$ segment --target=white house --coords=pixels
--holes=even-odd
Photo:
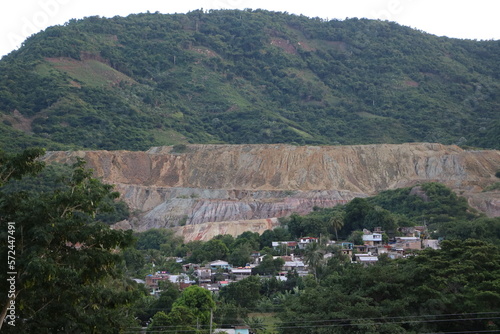
[[[251,276],[252,272],[252,268],[250,267],[244,267],[242,268],[233,268],[229,271],[235,276],[235,280],[238,281],[250,276]]]
[[[197,283],[193,280],[191,280],[187,274],[182,273],[179,275],[170,275],[168,276],[168,280],[173,283],[177,283],[192,284]]]
[[[366,230],[365,229],[362,238],[365,245],[369,245],[371,246],[378,245],[382,244],[382,234],[380,233],[375,233],[377,232],[372,233]]]
[[[282,247],[287,247],[285,248],[292,251],[300,244],[296,241],[273,241],[272,244],[272,246],[274,250],[278,250]]]
[[[369,264],[374,263],[378,261],[378,257],[371,254],[355,254],[356,260],[356,262],[365,264]]]
[[[318,242],[318,238],[312,237],[304,237],[300,238],[298,245],[300,249],[305,249],[308,244],[314,243]]]

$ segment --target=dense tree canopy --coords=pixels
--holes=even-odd
[[[49,190],[43,187],[28,189],[9,187],[12,178],[21,178],[24,174],[38,172],[42,164],[35,160],[42,151],[28,150],[17,155],[1,159],[0,167],[4,184],[0,189],[0,220],[2,228],[0,242],[2,263],[7,265],[8,255],[12,255],[13,260],[9,257],[9,268],[0,274],[2,291],[15,291],[0,300],[2,309],[1,320],[10,315],[7,311],[8,306],[15,305],[15,327],[3,323],[5,331],[19,333],[42,332],[103,333],[116,333],[122,328],[135,324],[131,315],[124,311],[140,294],[135,285],[125,279],[117,266],[122,260],[120,250],[131,245],[132,233],[109,229],[106,225],[93,219],[107,198],[114,198],[118,195],[112,192],[112,187],[104,184],[91,176],[91,172],[85,169],[82,162],[77,162],[72,168],[69,177],[58,181],[58,186]]]
[[[497,283],[500,272],[500,255],[498,247],[481,241],[469,239],[465,241],[443,241],[441,250],[426,250],[415,257],[394,261],[380,261],[375,265],[367,267],[356,265],[346,267],[335,265],[329,266],[329,274],[321,281],[320,285],[311,285],[295,298],[289,299],[284,312],[280,314],[283,321],[281,325],[281,333],[359,333],[359,331],[377,333],[409,333],[461,331],[479,332],[499,329],[498,312],[500,305],[500,290]]]
[[[155,314],[149,327],[148,331],[155,333],[176,333],[191,332],[199,334],[210,334],[211,315],[215,308],[215,303],[210,292],[198,286],[190,286],[184,290],[180,296],[173,304],[171,311],[168,313],[161,311]]]
[[[186,14],[147,13],[114,18],[90,17],[50,28],[27,39],[22,47],[0,60],[0,137],[9,150],[35,145],[51,148],[146,149],[152,146],[190,142],[207,143],[269,143],[328,144],[396,143],[420,141],[498,148],[499,66],[498,56],[500,46],[497,41],[470,41],[433,36],[395,23],[363,19],[327,20],[260,10],[197,10]]]

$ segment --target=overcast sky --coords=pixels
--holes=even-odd
[[[496,0],[332,0],[307,0],[303,1],[283,0],[276,1],[272,0],[146,0],[131,1],[80,0],[0,0],[0,57],[19,47],[27,37],[49,26],[63,24],[72,18],[80,18],[96,15],[107,17],[120,16],[141,12],[182,13],[197,9],[265,9],[328,19],[344,19],[348,17],[379,19],[392,21],[440,36],[481,40],[500,39],[500,1]]]

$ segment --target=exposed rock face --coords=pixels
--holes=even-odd
[[[205,223],[233,221],[249,221],[286,216],[294,212],[305,214],[311,211],[314,206],[323,207],[328,207],[346,203],[354,197],[367,196],[361,193],[353,193],[346,191],[290,191],[262,190],[254,191],[248,190],[244,191],[238,190],[214,189],[210,190],[197,188],[163,188],[131,186],[131,187],[121,184],[116,187],[122,194],[123,198],[134,208],[140,208],[145,213],[137,224],[129,225],[139,231],[157,227],[168,227],[182,225],[190,226]]]
[[[469,205],[479,210],[480,211],[485,212],[488,216],[493,217],[500,217],[500,191],[494,192],[489,192],[469,194],[464,194],[464,196],[468,198]]]
[[[216,222],[226,222],[230,225],[261,224],[266,227],[269,219],[288,215],[293,212],[304,214],[311,211],[314,206],[326,207],[345,203],[355,197],[364,197],[385,190],[413,185],[421,182],[436,181],[442,182],[469,199],[469,203],[492,216],[500,215],[499,192],[480,193],[483,188],[497,180],[494,175],[500,164],[500,151],[465,151],[456,146],[423,143],[423,144],[343,146],[240,145],[188,145],[185,153],[174,153],[171,147],[155,147],[146,152],[108,151],[48,152],[45,159],[50,161],[69,162],[77,156],[84,158],[88,164],[103,181],[113,183],[131,208],[142,213],[138,221],[121,223],[122,226],[142,230],[155,227],[185,226],[181,229],[190,238],[203,239],[211,235],[206,226],[203,231],[193,232],[199,224],[221,228]]]
[[[220,234],[228,234],[236,236],[246,231],[256,232],[262,234],[265,230],[272,229],[279,226],[278,218],[270,218],[268,219],[262,219],[238,221],[232,221],[214,222],[174,227],[176,231],[177,235],[183,236],[185,240],[209,240]]]

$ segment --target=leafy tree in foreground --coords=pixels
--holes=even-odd
[[[261,282],[259,276],[250,276],[240,281],[232,283],[229,285],[222,288],[220,292],[220,297],[228,302],[233,302],[241,307],[250,308],[254,307],[260,297]]]
[[[187,332],[194,333],[209,333],[210,319],[211,313],[215,308],[215,304],[209,291],[198,286],[193,285],[185,289],[180,296],[174,303],[171,311],[167,314],[162,311],[156,313],[151,324],[147,330],[156,333],[183,333]]]
[[[36,158],[43,154],[45,150],[38,148],[31,148],[33,149],[28,149],[17,155],[10,155],[1,150],[0,151],[0,187],[7,181],[11,179],[19,179],[28,174],[32,175],[38,173],[44,168],[44,164],[36,160]]]
[[[1,323],[6,331],[30,333],[38,332],[85,333],[117,333],[126,326],[135,325],[125,309],[137,298],[139,293],[135,286],[124,280],[116,265],[122,261],[119,250],[130,245],[133,239],[131,233],[111,229],[105,224],[93,220],[101,203],[107,199],[117,197],[117,193],[111,192],[112,186],[103,184],[91,176],[91,172],[84,169],[83,162],[79,160],[74,166],[70,177],[60,181],[60,185],[52,191],[38,192],[34,189],[11,192],[4,192],[4,186],[0,184],[0,246],[3,265],[7,263],[8,250],[15,251],[15,261],[10,268],[4,268],[0,274],[0,291],[16,290],[11,294],[1,296]],[[44,150],[27,150],[20,154],[11,157],[1,154],[0,167],[3,182],[8,183],[11,178],[20,178],[25,174],[38,172],[44,164],[35,160]],[[15,327],[4,324],[3,319],[11,320],[9,305],[15,305]]]
[[[162,309],[166,311],[170,311],[174,303],[178,298],[180,294],[179,289],[177,285],[167,280],[165,281],[160,281],[159,284],[161,291],[160,296],[154,306],[158,309]]]

